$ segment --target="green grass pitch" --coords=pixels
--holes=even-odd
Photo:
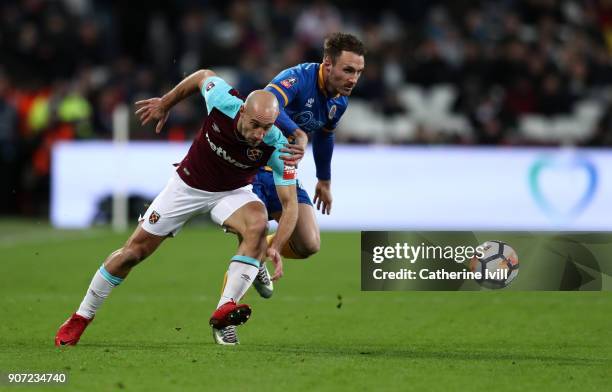
[[[58,349],[52,345],[57,328],[79,304],[91,278],[101,261],[124,241],[127,235],[100,229],[81,231],[55,231],[42,224],[7,221],[0,223],[0,372],[25,372],[60,371],[68,373],[68,383],[51,390],[98,391],[126,390],[131,391],[242,390],[265,391],[363,391],[384,390],[447,391],[456,390],[479,391],[608,391],[612,381],[612,292],[360,292],[359,233],[322,233],[322,252],[307,261],[285,260],[285,276],[277,285],[273,299],[261,300],[253,290],[243,301],[253,306],[253,316],[247,324],[239,328],[240,347],[214,346],[207,321],[218,299],[222,277],[236,244],[235,238],[213,228],[187,226],[177,238],[166,241],[156,254],[137,267],[123,284],[112,293],[77,347]],[[2,380],[0,390],[15,391],[29,388],[9,386]]]

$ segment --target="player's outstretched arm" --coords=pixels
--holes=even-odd
[[[167,120],[170,109],[180,101],[201,90],[203,84],[206,79],[217,74],[210,70],[204,69],[195,72],[184,79],[168,93],[161,98],[157,97],[139,101],[135,103],[137,109],[136,114],[139,118],[142,125],[145,125],[151,121],[157,121],[156,129],[156,133],[159,133]]]
[[[330,215],[333,198],[331,192],[331,161],[333,152],[335,136],[334,132],[326,129],[321,129],[314,132],[312,136],[312,144],[317,176],[318,180],[315,190],[314,200],[317,210],[319,210],[324,214]]]
[[[273,262],[276,268],[272,280],[276,280],[282,276],[282,262],[280,256],[281,250],[289,239],[295,228],[298,216],[298,209],[296,185],[277,185],[276,190],[282,206],[282,211],[277,230],[272,242],[269,247],[267,255]],[[279,260],[281,262],[279,272]]]

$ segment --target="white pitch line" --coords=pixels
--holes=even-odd
[[[183,302],[194,302],[217,301],[219,296],[199,295],[192,296],[186,295],[150,295],[138,294],[136,295],[123,295],[120,299],[121,302],[143,303],[164,300],[169,300]],[[3,296],[3,303],[16,303],[24,300],[29,301],[47,301],[74,302],[81,294],[74,295],[50,293],[41,293],[37,294],[27,293],[17,295],[13,294]],[[328,302],[334,304],[337,302],[335,297],[319,296],[278,296],[274,301],[287,302]],[[250,294],[245,300],[257,294]],[[354,302],[349,300],[348,302]]]
[[[49,229],[48,230],[6,235],[2,235],[0,238],[0,249],[6,249],[26,245],[30,245],[46,243],[54,243],[84,239],[91,239],[109,235],[109,232],[103,231],[93,231],[89,230],[79,231],[66,231]]]

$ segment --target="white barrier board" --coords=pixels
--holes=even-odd
[[[460,230],[580,230],[612,231],[612,150],[580,149],[571,150],[520,148],[411,147],[344,146],[335,147],[332,169],[333,208],[330,216],[317,215],[322,229],[353,230],[441,229]],[[174,169],[172,163],[180,161],[188,150],[190,143],[148,142],[133,142],[123,146],[115,146],[110,142],[61,142],[54,147],[52,169],[51,222],[57,227],[87,227],[91,224],[100,200],[118,190],[153,198],[163,187]],[[309,150],[299,168],[299,178],[312,198],[316,181],[313,159]]]

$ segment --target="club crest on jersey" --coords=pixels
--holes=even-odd
[[[283,174],[283,179],[288,180],[292,180],[296,178],[296,167],[292,165],[289,165],[285,163],[284,165]]]
[[[332,105],[329,111],[328,117],[330,121],[331,120],[333,119],[335,115],[337,110],[337,106],[336,105]]]
[[[247,156],[250,160],[254,161],[258,161],[262,156],[263,155],[263,151],[259,149],[255,148],[248,148],[247,151]]]
[[[160,215],[155,211],[152,211],[151,215],[149,217],[149,223],[151,224],[155,224],[160,219]]]
[[[293,77],[280,81],[281,85],[285,87],[285,88],[289,88],[293,86],[297,81],[297,78]]]
[[[210,81],[212,82],[210,82],[206,85],[205,89],[207,92],[211,90],[215,85],[214,82]]]

